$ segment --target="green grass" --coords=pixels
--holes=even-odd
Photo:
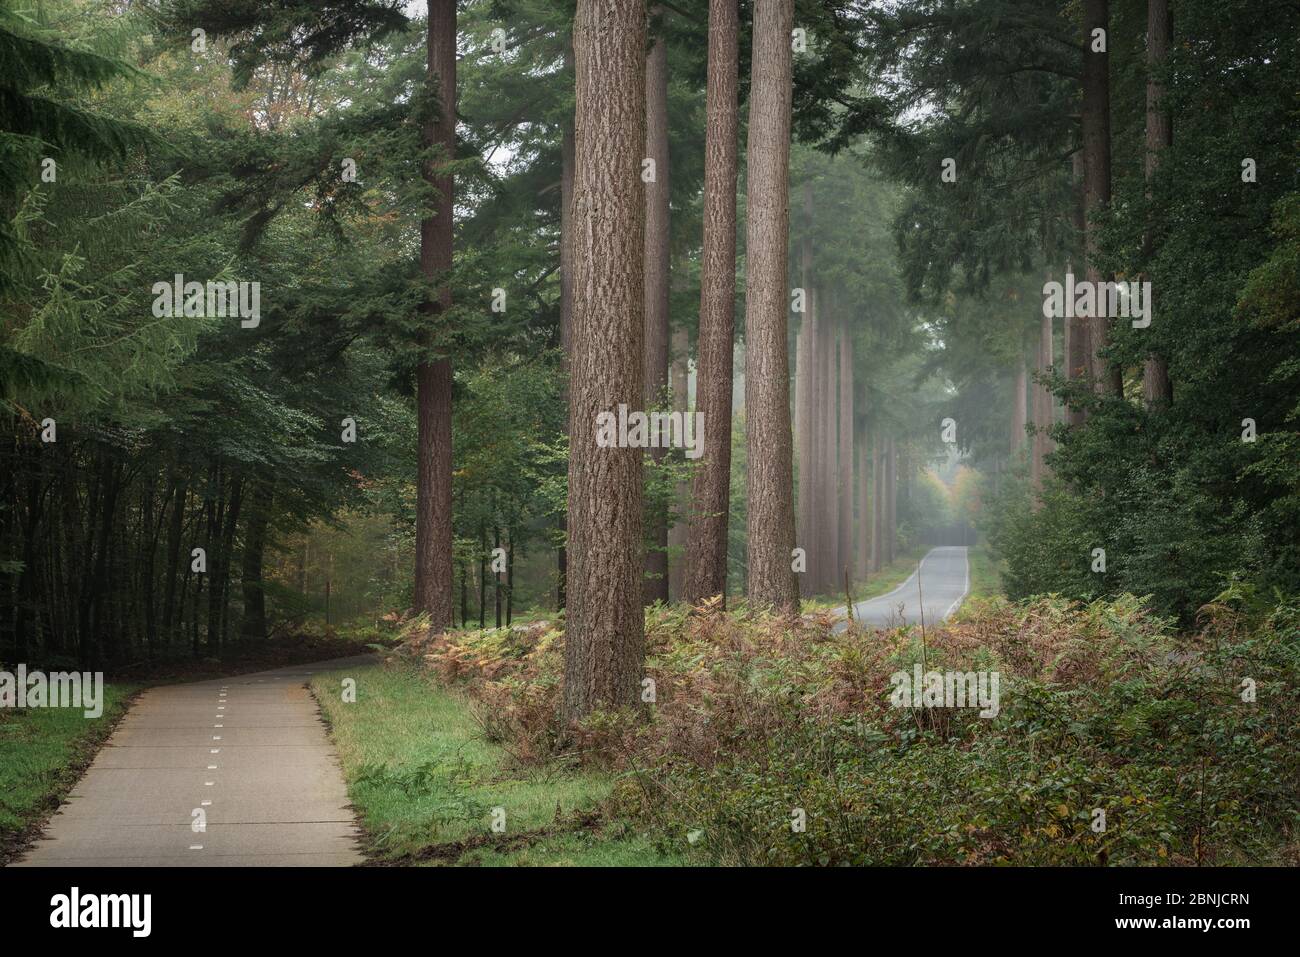
[[[1004,595],[1001,580],[1002,563],[987,543],[982,543],[967,550],[970,570],[970,598],[988,598]]]
[[[649,865],[677,863],[659,854],[646,838],[603,820],[602,807],[615,784],[611,774],[556,765],[522,766],[503,747],[485,740],[467,697],[408,667],[376,665],[346,673],[356,680],[356,703],[343,703],[339,673],[319,675],[310,683],[336,741],[350,796],[368,837],[368,853],[377,860],[413,864],[532,865]],[[505,833],[492,832],[493,808],[505,809]]]
[[[81,708],[0,709],[0,864],[13,857],[73,786],[123,713],[137,688],[131,685],[105,684],[103,691],[103,714],[97,718],[86,718]]]

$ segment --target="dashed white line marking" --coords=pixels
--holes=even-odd
[[[218,765],[210,765],[206,768],[211,770],[218,769]]]
[[[210,749],[210,753],[212,754],[216,754],[220,753],[220,749],[218,748],[213,748],[215,749]]]
[[[188,848],[191,850],[202,850],[204,845],[192,845]]]
[[[207,786],[210,787],[215,785],[215,781],[205,781],[203,786]]]
[[[204,800],[206,801],[201,801],[201,806],[211,806],[212,802],[211,800]]]
[[[212,740],[216,741],[220,741],[222,739],[221,736],[214,736],[213,735]]]

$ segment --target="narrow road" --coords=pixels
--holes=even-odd
[[[917,569],[901,584],[886,594],[853,604],[855,617],[862,627],[884,628],[921,623],[921,616],[917,613],[923,610],[925,625],[940,622],[959,607],[969,590],[969,570],[966,547],[945,546],[931,549],[922,559]],[[837,615],[846,615],[847,606],[841,606],[832,612]],[[848,625],[846,620],[835,626],[834,631],[843,631]],[[920,583],[918,598],[918,574]]]
[[[361,862],[354,820],[334,750],[305,683],[314,672],[338,671],[340,680],[353,668],[372,662],[367,655],[202,682],[150,689],[135,703],[35,845],[16,866],[346,866]]]

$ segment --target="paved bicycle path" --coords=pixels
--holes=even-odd
[[[969,591],[969,567],[966,547],[944,546],[931,549],[921,560],[917,569],[901,584],[886,594],[854,603],[854,617],[862,627],[882,628],[921,623],[921,611],[927,626],[939,623],[959,607]],[[833,610],[832,615],[846,615],[847,605]],[[847,626],[847,622],[841,622],[833,630],[842,632]],[[918,575],[920,584],[918,597]]]
[[[373,662],[367,655],[213,680],[148,689],[134,704],[34,846],[15,866],[347,866],[362,862],[355,822],[332,743],[305,683],[314,674],[325,671],[346,672]]]

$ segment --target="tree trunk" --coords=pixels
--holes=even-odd
[[[864,581],[870,570],[870,552],[871,508],[869,494],[869,452],[865,437],[860,436],[857,445],[857,474],[856,489],[857,509],[856,534],[857,538],[855,579]]]
[[[883,543],[884,537],[884,512],[883,508],[884,496],[884,453],[885,445],[878,430],[873,437],[872,470],[871,569],[874,573],[880,571],[884,564],[885,559]]]
[[[500,629],[503,623],[502,586],[501,573],[492,567],[495,621],[495,628]],[[493,567],[497,559],[497,551],[501,546],[501,532],[499,526],[494,526],[494,545],[492,559]]]
[[[838,500],[837,385],[837,336],[831,297],[827,294],[823,300],[819,295],[819,325],[822,335],[821,363],[819,367],[818,402],[822,432],[820,443],[820,466],[821,484],[818,533],[819,555],[817,566],[815,593],[835,592],[835,569],[838,563]]]
[[[787,340],[788,290],[788,174],[791,117],[793,0],[755,0],[749,130],[747,154],[746,425],[748,457],[748,526],[747,530],[748,596],[752,606],[798,612],[799,585],[790,565],[794,536],[792,457]]]
[[[241,585],[243,600],[243,615],[240,634],[243,639],[264,640],[266,636],[266,622],[263,565],[266,531],[273,499],[273,487],[269,482],[256,479],[250,500],[250,512],[245,534],[241,573]]]
[[[668,568],[668,596],[671,601],[681,600],[685,568],[684,552],[687,538],[687,524],[683,513],[689,497],[689,482],[681,481],[676,484],[674,499],[674,511],[678,514],[668,532],[668,545],[670,549]],[[684,426],[689,420],[689,332],[684,326],[679,325],[672,330],[672,360],[670,370],[670,386],[672,391],[674,412],[680,413]]]
[[[736,268],[736,206],[738,135],[739,0],[710,0],[709,12],[703,219],[703,243],[701,255],[701,301],[697,347],[697,409],[701,415],[705,438],[693,479],[683,598],[692,604],[726,592],[730,475]]]
[[[1111,168],[1109,78],[1109,0],[1083,0],[1084,53],[1082,91],[1083,188],[1084,192],[1086,277],[1096,291],[1108,277],[1096,265],[1099,248],[1097,216],[1111,201]],[[1089,366],[1094,388],[1099,394],[1122,395],[1121,369],[1117,366],[1109,365],[1102,355],[1109,340],[1109,319],[1102,315],[1095,315],[1088,320],[1088,334],[1090,351]],[[1093,29],[1106,31],[1106,52],[1093,52]],[[1099,294],[1094,313],[1102,313],[1103,299]]]
[[[666,46],[661,34],[655,38],[646,60],[646,128],[645,157],[654,160],[654,180],[645,183],[645,312],[644,408],[648,410],[663,402],[668,384],[669,356],[670,203],[667,104],[668,75]],[[662,506],[653,503],[650,510],[643,590],[645,603],[669,599],[667,541],[668,529],[666,512]],[[649,451],[656,465],[664,459],[666,436],[661,436]],[[653,12],[657,16],[661,8],[656,7]]]
[[[839,359],[839,428],[838,443],[839,487],[838,524],[839,558],[836,568],[836,582],[842,585],[846,571],[850,573],[853,560],[853,465],[854,461],[853,426],[854,415],[853,400],[853,355],[850,331],[847,322],[841,324]]]
[[[1088,339],[1088,319],[1075,316],[1066,318],[1064,322],[1064,354],[1067,379],[1073,382],[1083,382],[1089,378],[1090,353]],[[1082,248],[1083,238],[1087,230],[1083,191],[1083,152],[1081,148],[1072,156],[1073,216],[1075,232],[1078,238],[1078,248]],[[1066,405],[1066,421],[1072,426],[1082,425],[1086,420],[1086,410],[1076,405]],[[1066,266],[1067,275],[1075,270],[1071,259]]]
[[[224,476],[220,466],[215,466],[211,483],[214,488],[215,500],[208,503],[205,545],[206,557],[206,571],[201,580],[206,580],[208,592],[206,627],[206,649],[209,657],[216,657],[219,652],[219,634],[218,630],[220,615],[219,608],[220,592],[218,571],[220,563],[220,542],[226,504],[225,499]]]
[[[460,566],[460,628],[469,628],[469,565],[461,561]]]
[[[460,564],[460,626],[467,629],[469,624],[468,613],[468,566],[463,560]]]
[[[562,398],[567,412],[569,401],[570,356],[572,348],[573,272],[572,203],[574,183],[575,155],[574,125],[571,117],[566,117],[562,125],[560,245],[561,280],[560,285],[561,365],[563,380]],[[560,517],[561,542],[557,555],[557,586],[556,605],[558,612],[566,608],[567,559],[567,515]],[[563,71],[566,76],[572,77],[573,67],[572,36],[565,44]]]
[[[514,558],[515,538],[515,532],[513,526],[508,531],[506,575],[505,600],[506,607],[505,618],[505,623],[507,627],[512,623],[513,611]]]
[[[886,472],[885,517],[886,524],[885,535],[885,552],[887,562],[893,562],[896,557],[897,531],[897,455],[895,439],[891,436],[887,441]]]
[[[804,310],[796,343],[795,441],[798,464],[797,541],[809,557],[809,566],[804,578],[810,592],[816,592],[817,557],[816,552],[820,473],[818,467],[819,436],[818,347],[811,283],[811,238],[813,227],[813,205],[812,180],[810,176],[802,185],[803,235],[800,245],[800,282],[804,295]]]
[[[563,718],[573,723],[597,708],[633,706],[637,700],[644,660],[644,622],[642,609],[643,543],[642,534],[643,474],[641,449],[596,446],[597,415],[617,412],[620,403],[634,409],[643,402],[645,204],[640,177],[645,137],[645,7],[639,0],[578,0],[574,31],[576,71],[576,163],[573,210],[575,275],[570,397],[571,440],[568,477],[569,565]]]
[[[1161,152],[1172,144],[1172,124],[1168,111],[1163,107],[1164,85],[1159,75],[1167,58],[1172,38],[1172,21],[1168,0],[1148,0],[1146,145],[1145,170],[1148,198]],[[1165,357],[1154,352],[1145,359],[1143,378],[1144,401],[1149,409],[1172,401],[1172,386]],[[1144,259],[1149,263],[1155,251],[1155,225],[1149,223],[1144,235]]]
[[[809,272],[811,263],[811,225],[812,205],[811,178],[803,183],[804,235],[801,242],[800,283],[805,295],[804,309],[796,342],[796,378],[794,435],[798,470],[796,535],[799,546],[810,552],[815,536],[816,511],[815,507],[817,472],[814,458],[815,442],[815,385],[816,379],[813,315],[808,297]],[[810,576],[805,579],[811,588],[813,582]]]
[[[35,603],[36,589],[33,583],[37,574],[36,561],[37,532],[40,524],[43,497],[39,480],[34,472],[26,480],[27,498],[24,519],[21,523],[22,533],[21,571],[17,577],[17,591],[13,596],[15,616],[13,645],[17,661],[22,662],[28,661],[32,648],[29,639],[29,625],[31,606]],[[23,451],[21,444],[18,451]]]
[[[219,612],[219,636],[221,648],[225,648],[229,632],[230,616],[230,594],[231,572],[235,535],[241,510],[243,490],[245,482],[242,477],[235,477],[231,483],[231,499],[223,532],[222,545]]]
[[[1018,453],[1022,450],[1026,442],[1027,406],[1027,370],[1023,354],[1016,368],[1016,374],[1013,388],[1010,448],[1013,459],[1017,458]]]
[[[449,627],[452,619],[452,427],[452,371],[450,358],[426,358],[417,368],[418,448],[417,504],[415,546],[415,610],[429,613],[431,630],[437,632]],[[451,289],[444,279],[452,264],[454,179],[447,165],[455,156],[456,54],[456,0],[430,0],[428,5],[427,70],[429,83],[436,87],[440,103],[437,121],[424,126],[425,143],[441,149],[438,159],[425,165],[424,178],[438,192],[433,215],[421,220],[420,261],[424,277],[443,280],[437,300],[425,304],[430,317],[451,308]],[[425,347],[437,345],[426,336]]]
[[[1033,398],[1032,408],[1034,429],[1031,459],[1031,482],[1034,492],[1041,493],[1043,482],[1050,473],[1045,461],[1046,456],[1054,449],[1054,443],[1047,430],[1053,425],[1053,397],[1047,387],[1036,381],[1031,386]],[[1041,375],[1048,373],[1054,364],[1053,345],[1053,327],[1051,317],[1044,316],[1040,320],[1040,334],[1035,356],[1035,369]],[[1037,493],[1033,499],[1036,505],[1038,498]]]
[[[811,447],[810,498],[811,520],[807,533],[808,572],[806,578],[809,594],[820,594],[827,559],[825,525],[829,501],[827,497],[827,457],[829,450],[827,439],[827,421],[829,414],[827,399],[826,318],[822,313],[822,302],[815,285],[811,283],[804,289],[812,332],[810,343],[810,417],[812,430]]]
[[[478,573],[479,597],[479,629],[486,628],[486,593],[488,568],[486,534],[484,528],[480,525],[479,535],[480,553]]]

